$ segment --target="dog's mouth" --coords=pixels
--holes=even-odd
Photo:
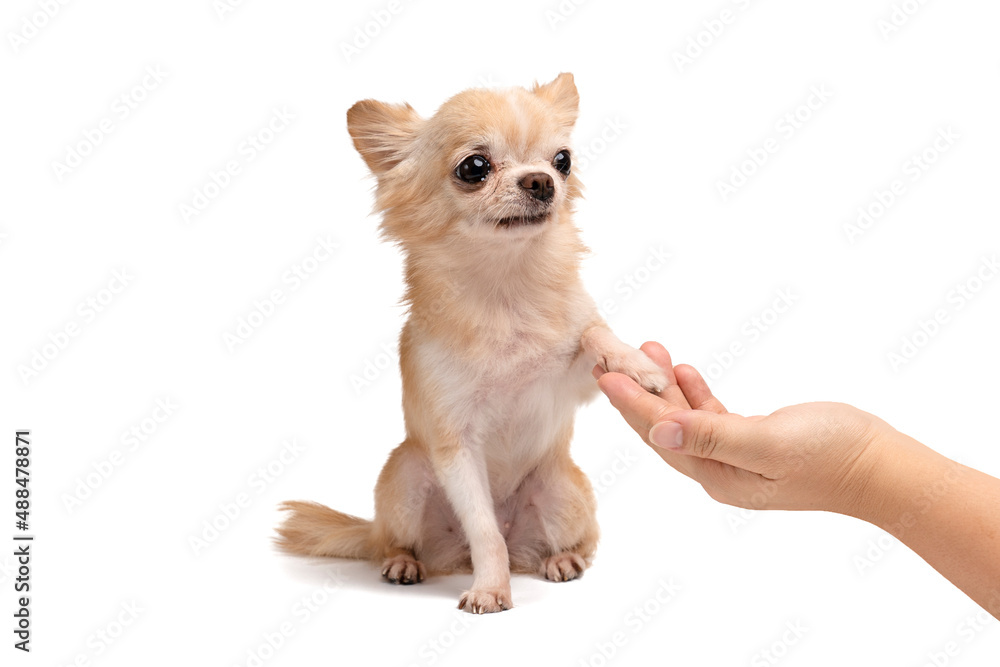
[[[495,222],[497,227],[508,228],[528,226],[540,224],[546,221],[550,215],[550,211],[546,211],[533,215],[512,216],[499,219]]]

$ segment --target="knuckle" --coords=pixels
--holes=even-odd
[[[722,436],[720,427],[712,420],[702,420],[695,429],[693,442],[691,444],[691,449],[694,454],[702,458],[712,459],[715,452],[719,444],[719,440]]]

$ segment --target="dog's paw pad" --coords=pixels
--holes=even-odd
[[[507,610],[513,607],[509,591],[491,590],[474,590],[464,592],[458,604],[458,608],[474,614],[492,613]]]
[[[381,574],[389,583],[407,585],[418,583],[424,580],[426,576],[426,571],[423,564],[409,555],[397,555],[384,561],[382,567]]]
[[[547,580],[558,582],[569,581],[577,578],[581,576],[586,567],[584,559],[575,553],[565,552],[548,557],[543,564],[543,573]]]

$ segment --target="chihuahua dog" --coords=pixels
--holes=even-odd
[[[391,453],[377,481],[373,522],[308,502],[287,502],[281,508],[290,512],[279,531],[278,546],[290,553],[380,561],[382,576],[392,583],[413,585],[432,573],[474,572],[472,587],[461,595],[458,607],[477,614],[511,609],[511,573],[537,573],[554,582],[576,579],[591,562],[598,538],[593,487],[569,455],[575,408],[596,395],[593,366],[629,375],[650,392],[666,387],[665,373],[642,352],[621,342],[607,327],[581,283],[577,268],[585,248],[570,217],[582,187],[572,171],[570,135],[578,113],[578,94],[572,75],[565,72],[549,83],[528,89],[471,89],[452,97],[428,120],[408,106],[364,99],[348,110],[347,123],[354,145],[377,180],[376,209],[382,213],[381,234],[399,245],[405,256],[407,321],[402,330],[399,349],[406,437]]]

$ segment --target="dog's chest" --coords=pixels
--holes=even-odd
[[[535,439],[549,440],[553,430],[561,427],[580,401],[577,357],[579,352],[579,332],[572,329],[541,332],[531,327],[512,326],[505,331],[483,331],[472,350],[458,350],[440,341],[426,340],[419,345],[417,352],[423,368],[440,392],[436,395],[451,425],[475,438],[486,437],[516,445],[526,438],[526,433],[536,433]]]

